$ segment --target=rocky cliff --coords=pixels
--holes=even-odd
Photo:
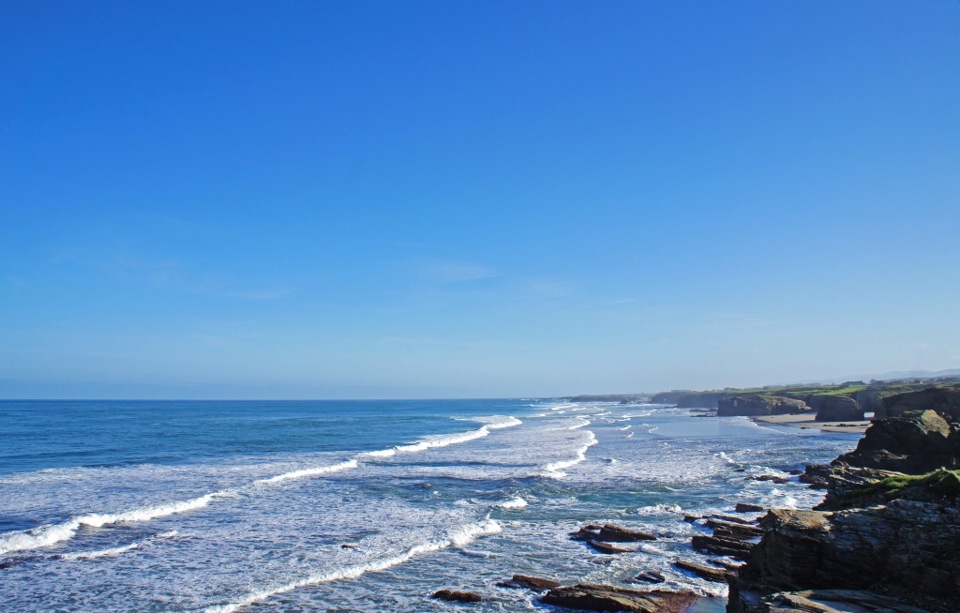
[[[953,414],[953,395],[925,391],[904,395],[886,406],[902,414],[873,423],[855,451],[839,457],[828,466],[809,467],[804,480],[829,489],[821,510],[771,510],[760,522],[764,535],[750,553],[746,564],[730,580],[729,613],[774,613],[880,611],[892,613],[960,612],[960,469],[960,427]]]
[[[848,396],[832,395],[822,396],[818,404],[818,409],[815,421],[830,422],[855,421],[862,421],[864,418],[864,410],[856,400]]]
[[[740,396],[729,396],[721,398],[718,402],[718,416],[757,416],[802,413],[811,410],[803,401],[777,396],[751,395],[742,395]]]
[[[936,411],[951,421],[960,423],[960,390],[955,388],[939,387],[933,387],[922,391],[894,395],[883,399],[883,403],[886,416],[891,417],[900,416],[907,412],[928,409]]]
[[[689,394],[679,397],[676,404],[680,408],[702,408],[717,409],[719,400],[729,395],[729,392],[700,392]]]

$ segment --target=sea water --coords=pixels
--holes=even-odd
[[[447,400],[433,401],[210,402],[0,401],[0,607],[9,611],[266,612],[454,611],[463,607],[429,598],[438,588],[466,589],[484,596],[476,611],[548,610],[532,592],[496,586],[517,572],[569,582],[607,583],[627,587],[638,572],[654,569],[667,577],[661,588],[693,590],[705,596],[698,611],[722,611],[726,586],[701,580],[672,566],[674,559],[707,560],[690,548],[690,537],[706,530],[683,516],[731,512],[736,502],[797,508],[815,505],[823,496],[792,478],[786,484],[754,478],[765,475],[784,477],[808,463],[826,461],[855,447],[857,436],[758,425],[744,418],[717,418],[667,406],[543,400]],[[604,556],[567,536],[587,522],[612,522],[660,535],[624,554]]]

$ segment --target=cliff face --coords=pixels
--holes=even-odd
[[[737,578],[731,582],[729,613],[753,613],[770,611],[769,601],[776,593],[819,589],[868,590],[923,603],[928,607],[948,611],[960,611],[960,510],[954,502],[946,503],[895,500],[886,505],[837,512],[772,510],[761,520],[764,536]]]
[[[680,398],[691,394],[692,392],[688,390],[673,390],[675,391],[658,393],[651,398],[650,402],[656,404],[676,404]]]
[[[718,402],[718,416],[756,416],[799,413],[809,411],[809,407],[803,401],[782,397],[774,396],[747,395],[749,396],[731,396],[721,398]]]
[[[718,401],[723,398],[729,395],[729,393],[721,392],[702,392],[700,393],[688,394],[678,398],[677,403],[678,408],[709,408],[714,409],[718,407]]]
[[[829,422],[856,421],[862,421],[864,418],[864,410],[857,401],[850,397],[842,396],[829,395],[822,397],[819,403],[819,408],[816,417],[816,421]]]
[[[960,390],[949,388],[939,388],[935,387],[921,391],[895,395],[883,399],[884,410],[887,417],[902,416],[905,412],[921,410],[935,410],[949,420],[955,422],[960,421]]]
[[[839,457],[829,466],[809,467],[803,479],[829,489],[821,511],[771,510],[761,521],[763,536],[736,577],[732,577],[728,613],[782,613],[856,611],[886,611],[891,613],[960,612],[960,470],[940,469],[960,466],[960,423],[953,422],[951,395],[917,392],[896,400],[888,409],[903,406],[928,409],[873,423],[854,451]]]

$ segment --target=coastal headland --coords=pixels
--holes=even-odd
[[[808,465],[799,480],[826,492],[823,502],[813,509],[784,509],[739,505],[727,516],[687,517],[713,530],[713,534],[692,537],[691,549],[711,555],[710,566],[679,559],[673,565],[709,580],[730,584],[726,613],[944,613],[960,611],[960,381],[953,380],[852,383],[835,386],[661,393],[652,397],[653,402],[704,410],[703,416],[740,415],[768,425],[818,429],[825,432],[864,434],[854,451],[839,456],[827,465]],[[531,582],[518,575],[508,585],[541,591],[541,602],[575,610],[681,612],[691,610],[695,595],[649,589],[629,590],[611,586],[582,584],[564,587],[542,578]],[[612,556],[623,552],[616,542],[657,538],[609,525],[586,525],[570,536]],[[636,584],[656,585],[664,579],[659,573],[638,569]],[[604,396],[604,401],[637,402],[634,397]]]

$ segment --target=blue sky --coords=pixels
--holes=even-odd
[[[960,232],[960,2],[858,2],[0,2],[0,365],[0,397],[280,398],[528,396],[769,384],[899,370],[960,368]]]

